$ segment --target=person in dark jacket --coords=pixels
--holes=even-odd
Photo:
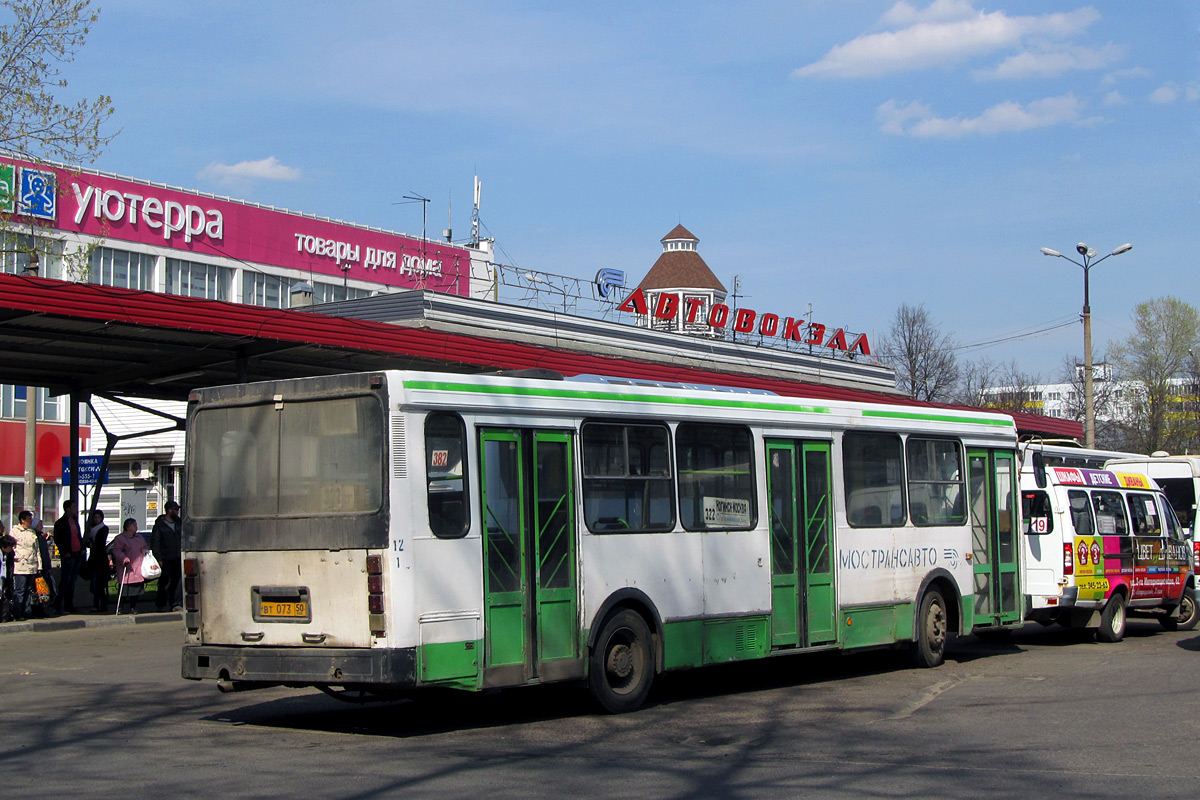
[[[156,518],[151,534],[151,549],[162,570],[156,595],[156,611],[182,610],[181,579],[182,575],[180,507],[177,502],[170,500],[164,506],[165,513]]]
[[[59,552],[61,571],[57,595],[54,601],[56,611],[70,613],[75,613],[74,600],[75,586],[84,557],[84,536],[81,530],[77,501],[68,499],[63,506],[64,513],[53,525],[53,541]]]
[[[111,566],[107,550],[109,528],[104,522],[104,511],[96,509],[92,514],[88,530],[85,536],[85,542],[90,549],[87,559],[90,570],[90,586],[93,599],[93,612],[108,612],[108,586],[111,575]]]

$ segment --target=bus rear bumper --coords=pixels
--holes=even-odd
[[[384,649],[281,648],[204,645],[184,645],[182,655],[182,677],[186,679],[243,682],[250,684],[317,685],[364,685],[402,687],[416,685],[416,648]]]

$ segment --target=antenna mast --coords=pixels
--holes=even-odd
[[[480,242],[479,227],[480,229],[479,214],[481,195],[481,183],[477,174],[474,178],[474,190],[471,239],[471,245],[477,248]]]

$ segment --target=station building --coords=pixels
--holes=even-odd
[[[597,373],[640,381],[671,381],[877,402],[900,402],[892,370],[874,361],[865,335],[785,313],[734,307],[725,288],[698,253],[699,239],[680,224],[661,239],[662,253],[631,292],[620,270],[601,269],[594,281],[522,270],[494,262],[492,241],[459,245],[89,170],[0,158],[0,215],[5,221],[0,273],[36,277],[9,290],[45,307],[56,295],[55,285],[86,284],[88,291],[59,292],[68,302],[89,304],[88,312],[70,319],[72,341],[104,348],[105,325],[98,306],[134,306],[142,326],[162,308],[162,324],[195,312],[230,321],[223,331],[253,340],[249,331],[272,325],[298,343],[310,326],[324,331],[297,348],[331,346],[339,336],[354,335],[353,320],[373,326],[369,366],[421,363],[421,368],[468,372],[539,365],[566,375]],[[242,381],[238,374],[166,365],[133,398],[96,392],[78,412],[80,453],[95,457],[115,440],[98,503],[111,521],[132,516],[146,527],[168,499],[183,499],[185,381]],[[46,520],[59,516],[72,411],[65,395],[14,384],[0,386],[0,517],[7,521],[24,502],[24,443],[32,430],[36,444],[37,506]],[[1014,413],[1018,426],[1049,435],[1077,435],[1078,425]],[[422,332],[441,344],[410,352],[400,329]],[[24,307],[13,303],[5,311],[14,335]],[[585,294],[600,310],[589,317],[577,312]],[[322,325],[309,315],[342,318],[345,325]],[[26,416],[27,395],[35,399],[36,426]],[[89,502],[87,481],[80,482],[84,506]],[[511,279],[517,297],[503,296]]]
[[[464,246],[77,167],[36,163],[0,156],[0,272],[275,308],[324,303],[420,288],[469,299],[491,288],[491,241]],[[69,451],[67,400],[42,388],[0,383],[0,517],[7,525],[19,508],[34,507],[49,521],[61,514],[62,461]],[[110,493],[132,492],[154,512],[161,496],[177,497],[183,460],[182,433],[129,440],[121,445],[120,460],[109,469]],[[114,431],[125,434],[161,426],[161,420],[130,407],[96,398],[93,404]],[[31,504],[24,498],[28,397],[34,399],[37,495]],[[93,453],[104,441],[93,439],[91,408],[81,408],[81,450]],[[117,509],[115,496],[101,507]]]

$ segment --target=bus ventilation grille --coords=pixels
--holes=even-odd
[[[398,415],[392,418],[392,428],[391,432],[392,444],[393,474],[395,478],[402,479],[407,478],[407,460],[406,451],[405,420],[403,416]]]
[[[754,651],[757,647],[757,627],[753,625],[738,625],[735,631],[735,649],[737,652]]]

